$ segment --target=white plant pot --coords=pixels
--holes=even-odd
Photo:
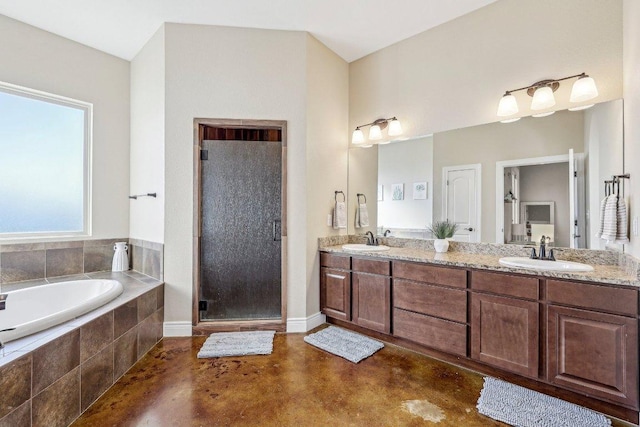
[[[114,255],[112,263],[112,271],[115,272],[126,271],[129,269],[128,256],[127,252],[128,246],[126,242],[116,242],[114,246]]]
[[[449,245],[449,241],[446,239],[435,239],[434,242],[434,247],[436,252],[439,253],[443,253],[448,251]]]

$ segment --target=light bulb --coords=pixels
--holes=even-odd
[[[357,145],[362,144],[364,141],[364,134],[361,129],[357,128],[354,131],[352,135],[352,144]]]
[[[391,136],[397,136],[402,134],[402,128],[400,123],[398,119],[393,118],[389,123],[388,135]]]
[[[579,78],[573,85],[570,97],[570,102],[581,102],[589,100],[594,98],[598,96],[598,91],[594,80],[590,77],[587,76]]]
[[[497,114],[499,117],[503,117],[508,116],[515,114],[519,111],[516,99],[512,94],[506,93],[501,99],[499,103]]]
[[[536,89],[534,93],[533,98],[531,105],[531,110],[540,110],[549,108],[554,106],[556,102],[553,94],[553,90],[548,86],[543,86]]]
[[[379,125],[372,125],[369,132],[369,140],[378,140],[382,139],[382,135],[381,130]]]

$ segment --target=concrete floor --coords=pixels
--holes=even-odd
[[[274,351],[271,355],[199,359],[195,356],[206,337],[165,338],[157,345],[78,419],[72,426],[328,426],[498,426],[503,424],[480,415],[475,407],[483,382],[480,375],[389,344],[371,357],[355,364],[306,344],[302,334],[277,334],[274,341]],[[613,422],[620,426],[626,423]]]

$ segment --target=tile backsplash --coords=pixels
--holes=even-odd
[[[62,276],[70,276],[101,271],[111,271],[115,243],[124,241],[129,243],[129,252],[130,268],[159,280],[163,280],[163,244],[136,239],[122,238],[108,239],[37,243],[0,245],[0,284],[29,281],[35,281]]]

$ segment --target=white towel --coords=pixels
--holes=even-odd
[[[616,216],[617,212],[617,196],[614,194],[605,197],[605,205],[604,212],[602,218],[602,232],[600,236],[603,240],[612,241],[616,239],[617,229],[617,220]]]
[[[358,225],[360,228],[369,226],[369,221],[367,205],[364,203],[360,203],[358,209],[358,214],[357,221]]]
[[[334,210],[333,215],[333,229],[342,229],[347,228],[347,220],[346,203],[342,202],[336,201]]]
[[[624,198],[617,199],[616,220],[616,234],[615,243],[620,244],[629,243],[628,234],[628,225],[626,204]]]
[[[612,194],[606,198],[603,218],[602,223],[602,232],[600,236],[603,240],[610,241],[620,244],[628,243],[628,228],[626,204],[624,199]]]

